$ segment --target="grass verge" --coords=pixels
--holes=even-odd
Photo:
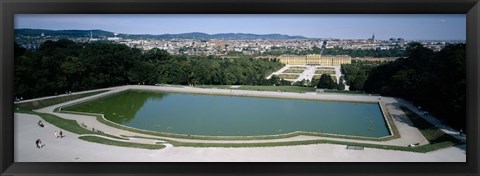
[[[249,90],[266,91],[277,91],[279,90],[285,92],[294,92],[298,93],[313,92],[315,91],[315,88],[311,87],[290,86],[289,86],[242,86],[237,89],[245,90]]]
[[[328,144],[347,145],[360,146],[368,148],[372,148],[388,150],[406,151],[411,152],[425,153],[430,152],[436,150],[440,148],[445,148],[450,146],[445,143],[440,143],[415,147],[409,147],[397,146],[374,144],[360,143],[329,140],[310,140],[300,141],[278,142],[274,142],[252,143],[199,143],[183,142],[165,139],[160,138],[156,138],[136,136],[123,136],[125,137],[146,138],[144,139],[161,140],[166,141],[174,146],[179,147],[221,147],[228,148],[251,147],[267,147],[290,146],[300,145],[323,144]],[[161,144],[165,142],[157,142],[157,144]]]
[[[314,79],[320,79],[321,77],[321,75],[315,75],[311,78]],[[336,76],[334,75],[330,75],[332,79],[336,82],[337,82]]]
[[[321,74],[319,75],[324,74],[330,74],[331,75],[336,74],[335,70],[316,70],[314,74]]]
[[[70,132],[81,135],[82,134],[95,134],[109,137],[119,139],[126,139],[124,138],[123,138],[104,133],[97,132],[91,131],[82,127],[74,120],[64,119],[59,117],[52,114],[33,112],[35,111],[20,111],[17,113],[24,113],[28,114],[37,115],[47,122],[57,127]]]
[[[81,136],[78,138],[87,141],[92,142],[109,145],[125,147],[139,148],[146,149],[161,149],[165,148],[165,145],[153,144],[143,144],[126,142],[118,141],[107,139],[101,137],[93,136]]]
[[[281,73],[302,73],[306,70],[304,69],[288,69],[283,72]]]
[[[292,66],[288,68],[291,69],[304,69],[305,71],[306,67],[296,66]]]
[[[317,67],[316,70],[335,70],[335,68],[329,67]]]
[[[231,88],[232,85],[198,85],[195,87],[200,88],[205,88],[222,89],[226,89],[245,90],[266,91],[277,91],[279,90],[285,92],[305,93],[306,92],[314,92],[316,88],[310,87],[290,86],[265,86],[245,85],[238,85],[241,87],[235,88]]]
[[[458,140],[452,136],[449,135],[445,133],[437,127],[434,125],[430,123],[418,115],[407,108],[402,106],[403,107],[400,107],[412,122],[414,126],[418,128],[422,134],[430,143],[431,144],[436,144],[442,146],[447,146],[447,147],[462,143]]]
[[[295,74],[279,74],[278,77],[282,79],[296,79],[301,75]]]
[[[18,110],[29,110],[38,109],[46,107],[57,104],[66,102],[77,99],[94,95],[102,93],[109,91],[110,90],[102,90],[98,91],[72,95],[58,97],[40,100],[15,104],[14,105],[15,111],[18,107]]]
[[[390,127],[391,131],[392,134],[393,132],[393,135],[389,137],[388,138],[387,136],[388,140],[400,138],[401,136],[390,113],[386,107],[387,106],[383,103],[379,103],[379,105],[384,116],[387,124],[386,125]]]
[[[366,95],[379,96],[379,94],[368,94],[362,91],[356,91],[340,90],[331,90],[325,89],[324,92],[330,93],[334,93],[349,94],[357,94]]]

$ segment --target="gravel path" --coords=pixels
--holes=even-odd
[[[14,148],[14,161],[17,162],[465,162],[466,158],[464,146],[447,148],[425,154],[419,153],[386,150],[366,148],[363,150],[346,150],[344,145],[321,144],[294,146],[268,147],[244,148],[220,148],[214,147],[204,148],[182,147],[176,147],[166,144],[167,147],[159,150],[155,150],[121,147],[99,144],[78,139],[78,135],[66,132],[64,138],[54,138],[54,131],[59,129],[46,122],[44,128],[38,127],[36,123],[40,118],[38,116],[25,114],[15,114]],[[35,147],[35,140],[39,138],[46,145],[40,149]]]

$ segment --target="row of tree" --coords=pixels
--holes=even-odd
[[[35,51],[24,49],[15,44],[15,88],[17,97],[30,98],[63,93],[67,91],[77,91],[93,89],[130,84],[171,84],[194,85],[199,84],[232,85],[237,84],[256,85],[288,84],[277,77],[270,79],[264,79],[270,73],[281,68],[283,64],[276,62],[246,58],[228,59],[223,59],[213,56],[174,56],[163,50],[153,49],[145,52],[125,45],[107,42],[77,43],[70,40],[63,39],[56,41],[46,41]]]

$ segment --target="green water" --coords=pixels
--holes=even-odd
[[[136,128],[169,133],[197,135],[220,136],[248,136],[282,134],[295,131],[304,131],[370,137],[379,137],[388,136],[389,132],[378,104],[304,100],[264,98],[229,96],[219,96],[196,94],[127,91],[118,94],[66,108],[67,110],[84,112],[103,113],[107,119],[117,123]]]

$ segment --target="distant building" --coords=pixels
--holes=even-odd
[[[375,43],[375,34],[373,34],[371,38],[368,39],[368,42],[371,43]]]
[[[339,66],[342,64],[350,64],[352,59],[350,56],[346,55],[342,55],[334,56],[328,55],[324,56],[313,54],[308,54],[310,55],[305,55],[301,56],[297,55],[284,55],[279,57],[280,62],[289,65],[309,65],[330,66]]]
[[[114,33],[114,37],[108,37],[107,40],[112,41],[118,42],[123,38],[117,37],[118,35],[118,33]]]
[[[122,38],[116,37],[108,37],[107,40],[112,41],[116,41],[117,42]]]

